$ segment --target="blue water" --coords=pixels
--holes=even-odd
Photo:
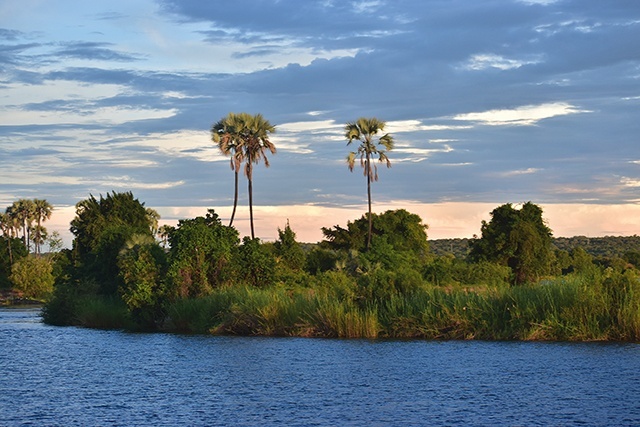
[[[0,309],[0,426],[196,426],[213,425],[250,426],[640,426],[640,344],[387,341],[278,338],[184,336],[165,334],[140,334],[47,326],[41,323],[36,309]]]

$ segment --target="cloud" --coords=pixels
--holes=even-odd
[[[256,168],[255,203],[292,206],[353,207],[367,201],[363,173],[349,173],[344,160],[347,153],[343,124],[363,116],[385,120],[397,146],[389,155],[393,165],[373,187],[374,203],[413,201],[501,202],[505,201],[622,203],[640,199],[637,183],[638,90],[640,38],[640,11],[634,2],[512,1],[361,1],[353,2],[280,0],[217,2],[182,0],[103,3],[85,2],[69,7],[41,2],[35,7],[2,4],[5,29],[0,30],[0,196],[44,196],[57,205],[71,205],[92,191],[133,188],[139,198],[157,206],[211,206],[226,209],[232,202],[233,175],[225,158],[210,140],[210,125],[232,111],[260,112],[278,127],[273,139],[278,149],[269,169]]]
[[[511,59],[495,54],[474,54],[463,66],[465,69],[478,71],[490,68],[495,68],[501,70],[510,70],[519,68],[525,65],[536,64],[541,62],[540,58],[532,59]]]
[[[581,110],[571,104],[563,102],[555,102],[538,105],[531,105],[523,106],[513,109],[490,110],[483,112],[469,113],[457,115],[452,118],[455,120],[477,122],[488,125],[514,125],[523,126],[532,125],[538,123],[539,121],[559,116],[582,113],[588,113],[591,111],[585,110]]]

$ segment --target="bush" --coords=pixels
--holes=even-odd
[[[55,279],[53,275],[53,266],[51,261],[42,257],[27,256],[14,263],[12,267],[10,279],[16,289],[24,293],[26,297],[32,298],[47,299],[52,295]]]

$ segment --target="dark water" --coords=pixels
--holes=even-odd
[[[385,341],[181,336],[164,334],[134,334],[47,326],[40,323],[37,310],[0,309],[0,426],[34,425],[99,426],[181,426],[212,425],[249,426],[279,425],[288,426],[418,426],[640,426],[640,344],[601,344]]]

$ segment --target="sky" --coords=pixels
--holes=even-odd
[[[366,180],[361,169],[348,170],[344,124],[365,116],[382,119],[395,142],[389,169],[380,164],[378,181],[372,184],[373,211],[404,208],[421,216],[431,238],[473,237],[497,205],[531,201],[540,205],[555,236],[640,234],[640,3],[636,0],[222,0],[210,1],[188,0],[0,0],[0,210],[21,198],[45,198],[56,208],[47,228],[62,233],[67,245],[72,237],[68,230],[76,203],[93,195],[128,191],[162,216],[161,225],[203,214],[211,207],[227,222],[233,201],[233,174],[228,161],[211,141],[210,127],[230,112],[260,113],[277,127],[271,138],[278,151],[269,157],[270,167],[258,166],[253,173],[256,236],[272,241],[288,221],[300,241],[321,241],[321,227],[342,226],[366,213]],[[246,182],[243,177],[235,224],[243,235],[249,234]]]

